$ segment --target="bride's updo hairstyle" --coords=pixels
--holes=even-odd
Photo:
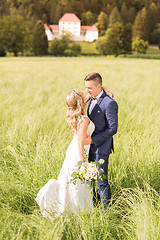
[[[72,127],[77,130],[77,125],[82,116],[83,115],[85,114],[85,110],[86,104],[85,104],[83,92],[79,91],[78,89],[74,89],[67,95],[66,99],[66,103],[68,107],[67,112],[67,121],[69,126]]]

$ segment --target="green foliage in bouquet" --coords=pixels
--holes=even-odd
[[[76,166],[75,170],[72,174],[71,177],[72,177],[70,182],[73,182],[73,184],[76,184],[77,179],[81,179],[80,180],[82,184],[85,183],[87,184],[90,189],[96,181],[103,181],[103,180],[106,176],[105,177],[104,170],[99,166],[101,165],[105,162],[103,161],[105,160],[101,159],[97,162],[87,162],[79,161]]]

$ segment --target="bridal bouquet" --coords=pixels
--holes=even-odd
[[[102,168],[99,169],[99,165],[104,163],[104,160],[102,159],[100,159],[98,163],[96,162],[84,162],[80,161],[78,162],[75,171],[72,173],[71,178],[72,176],[71,183],[72,181],[75,185],[77,179],[80,179],[81,183],[86,183],[90,188],[94,182],[98,180],[101,181],[103,180],[104,176],[103,172],[104,172]]]

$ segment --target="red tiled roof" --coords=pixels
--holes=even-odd
[[[81,30],[89,30],[90,26],[81,26]]]
[[[44,24],[44,26],[45,30],[49,30],[49,26],[48,28],[47,24]]]
[[[98,30],[95,24],[91,26],[81,26],[81,30],[84,31],[88,30],[91,31],[98,31]]]
[[[91,26],[90,27],[90,31],[98,31],[98,30],[95,24]]]
[[[95,24],[91,26],[81,26],[81,31],[88,31],[86,30],[91,31],[98,31],[97,26],[96,28]],[[50,27],[53,31],[56,30],[58,31],[59,29],[59,25],[49,25],[49,26],[46,24],[44,24],[45,30],[50,30]]]
[[[52,30],[59,30],[59,25],[49,25],[49,27],[46,24],[44,24],[45,30],[50,30],[50,28],[51,28]],[[49,27],[51,27],[49,28]]]
[[[80,22],[80,19],[73,13],[65,13],[60,19],[59,21],[62,22]]]

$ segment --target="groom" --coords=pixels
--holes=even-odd
[[[104,209],[107,209],[111,198],[110,186],[108,182],[108,161],[110,153],[114,151],[113,142],[113,135],[116,134],[118,125],[118,106],[115,100],[114,100],[109,96],[102,90],[102,77],[97,73],[89,73],[85,78],[85,86],[86,90],[91,96],[88,106],[87,113],[89,118],[95,125],[95,129],[91,137],[87,136],[85,144],[91,144],[89,155],[89,161],[97,161],[104,158],[104,163],[98,167],[103,168],[106,178],[102,182],[98,180],[97,186],[98,198],[99,196],[103,205]],[[96,194],[94,191],[94,199],[96,199]]]

